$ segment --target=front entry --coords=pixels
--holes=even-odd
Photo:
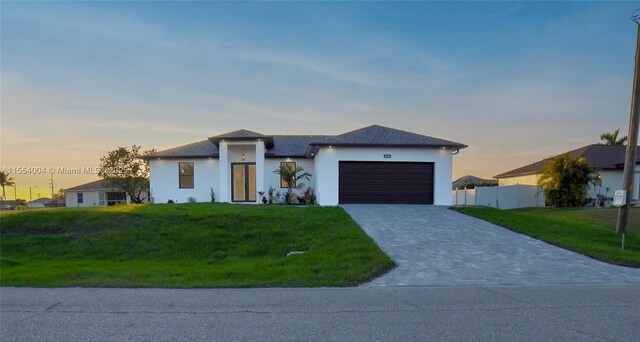
[[[232,190],[232,202],[256,202],[256,167],[255,163],[231,163],[232,173],[232,182],[231,186]]]

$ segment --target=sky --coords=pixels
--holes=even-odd
[[[246,3],[216,2],[1,2],[0,7],[0,169],[30,168],[27,175],[11,172],[17,184],[17,197],[29,199],[29,187],[33,187],[33,197],[50,196],[48,171],[53,167],[55,190],[99,179],[91,170],[98,166],[100,157],[118,146],[140,145],[145,149],[166,149],[242,128],[267,134],[338,134],[374,124],[415,132],[470,145],[454,157],[454,179],[463,175],[492,176],[556,154],[598,142],[600,134],[618,129],[627,134],[631,98],[637,27],[629,18],[640,2],[270,2]],[[88,168],[88,174],[60,174],[60,168]],[[13,189],[7,189],[7,199],[14,199]]]

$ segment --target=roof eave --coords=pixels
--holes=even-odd
[[[404,148],[402,147],[417,148],[429,148],[434,149],[443,148],[455,148],[462,149],[468,147],[468,145],[460,144],[456,143],[446,144],[437,144],[433,145],[421,144],[390,144],[368,143],[331,143],[320,142],[316,143],[310,143],[309,146],[326,147],[332,146],[341,147],[397,147]]]

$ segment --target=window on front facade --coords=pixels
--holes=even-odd
[[[179,188],[184,189],[194,189],[194,162],[179,162]]]
[[[83,193],[78,193],[77,196],[77,203],[79,204],[83,204]]]
[[[281,162],[281,166],[285,166],[294,170],[296,169],[296,163],[294,162]],[[281,176],[280,180],[281,186],[281,188],[287,188],[289,187],[287,181]],[[292,186],[293,187],[297,186],[296,185],[295,182]]]

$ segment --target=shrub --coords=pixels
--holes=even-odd
[[[597,173],[587,162],[586,158],[582,157],[574,159],[567,153],[550,158],[546,166],[543,166],[541,175],[538,181],[538,186],[543,189],[546,197],[546,201],[548,205],[559,207],[579,207],[585,205],[589,200],[587,193],[589,186],[595,180]]]

